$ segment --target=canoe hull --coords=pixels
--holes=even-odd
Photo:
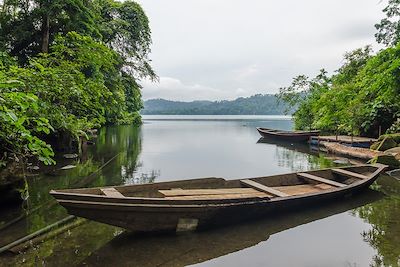
[[[362,183],[339,190],[329,192],[322,194],[310,194],[302,196],[295,196],[287,199],[273,200],[265,199],[234,203],[230,203],[226,205],[160,205],[154,204],[146,205],[92,201],[70,200],[59,200],[59,203],[67,209],[70,214],[108,224],[124,228],[136,232],[173,232],[198,230],[236,223],[257,218],[263,217],[274,214],[289,212],[294,209],[316,207],[324,203],[341,199],[358,193],[374,182],[377,176]]]
[[[257,130],[262,137],[264,138],[268,138],[285,141],[300,142],[305,142],[309,140],[311,136],[317,136],[319,135],[319,131],[310,131],[306,132],[306,131],[301,132],[297,132],[279,131],[263,128],[257,128]]]

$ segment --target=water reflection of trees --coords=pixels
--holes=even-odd
[[[354,210],[353,214],[363,219],[371,225],[371,229],[362,233],[363,239],[371,245],[377,252],[373,259],[371,266],[400,266],[400,182],[389,176],[381,176],[377,182],[371,188],[384,193],[386,197],[382,199],[360,207]],[[293,171],[305,170],[329,167],[333,166],[332,161],[320,154],[314,152],[306,145],[302,145],[278,142],[273,142],[276,146],[276,158],[279,166],[289,168]]]
[[[149,173],[137,173],[137,170],[140,165],[138,159],[142,148],[141,137],[141,128],[136,126],[111,126],[100,130],[93,155],[100,161],[105,162],[110,158],[116,156],[115,162],[106,167],[102,172],[105,177],[107,184],[111,185],[128,184],[153,182],[159,174],[159,171],[153,171]]]
[[[92,266],[102,265],[127,266],[185,266],[207,261],[225,255],[254,246],[267,239],[272,235],[285,230],[304,224],[331,216],[377,200],[382,196],[371,190],[367,190],[365,194],[359,195],[344,202],[339,202],[327,204],[320,207],[307,208],[289,213],[271,215],[267,218],[215,229],[188,234],[178,235],[146,236],[134,236],[127,234],[120,235],[100,249],[92,253],[83,263]]]
[[[155,171],[142,174],[135,173],[138,165],[138,158],[141,151],[141,140],[140,127],[130,126],[118,126],[114,127],[107,127],[100,130],[96,141],[96,145],[89,147],[83,161],[70,161],[60,160],[60,167],[69,163],[77,166],[67,171],[53,170],[39,175],[28,180],[29,197],[21,211],[22,215],[29,214],[11,226],[0,231],[0,246],[6,244],[44,227],[67,216],[66,210],[56,203],[48,192],[53,189],[118,185],[128,183],[140,183],[153,182],[160,172]],[[54,253],[62,253],[55,250],[55,246],[69,246],[54,239],[36,247],[32,255],[29,250],[27,258],[32,264],[38,259],[53,258]],[[94,248],[110,240],[115,233],[115,227],[90,223],[97,236],[91,240],[87,240],[88,246]],[[88,228],[83,225],[73,229],[74,236],[78,238],[88,232]],[[78,245],[83,242],[71,242]],[[17,258],[25,260],[22,256]],[[3,262],[0,258],[0,266]],[[74,257],[74,253],[69,256]]]
[[[154,182],[157,177],[160,176],[160,170],[153,170],[148,173],[142,173],[133,172],[129,173],[122,169],[122,172],[124,177],[125,184],[137,184],[150,183]]]
[[[137,165],[137,160],[142,148],[141,143],[141,136],[140,127],[132,126],[114,126],[110,127],[107,127],[100,130],[98,136],[94,149],[93,154],[99,161],[105,162],[112,157],[116,157],[113,163],[108,165],[102,172],[106,179],[107,184],[113,185],[124,184],[126,179],[129,179],[129,175],[135,172]]]
[[[334,165],[331,160],[316,152],[306,143],[296,143],[284,142],[270,139],[266,138],[260,138],[257,143],[262,143],[271,144],[275,145],[275,157],[277,162],[280,167],[288,168],[293,171],[300,171],[313,169],[320,168],[325,168],[330,167]]]
[[[381,176],[374,186],[375,189],[384,193],[386,197],[380,200],[358,208],[353,211],[353,213],[363,219],[371,225],[371,229],[362,233],[363,239],[376,249],[377,253],[374,257],[371,266],[400,266],[400,193],[400,182],[388,176]]]

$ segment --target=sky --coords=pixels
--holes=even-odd
[[[293,77],[303,74],[313,77],[323,68],[331,74],[340,67],[345,52],[371,44],[376,51],[381,48],[375,41],[374,35],[376,31],[374,25],[384,17],[382,10],[386,6],[387,0],[236,0],[137,0],[142,6],[149,19],[153,42],[150,56],[153,67],[159,77],[159,81],[154,83],[147,80],[140,81],[143,87],[142,93],[145,100],[156,98],[185,101],[200,100],[230,100],[239,97],[246,97],[256,94],[273,94],[278,92],[280,87],[289,86]]]

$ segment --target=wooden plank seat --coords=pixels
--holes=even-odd
[[[101,188],[102,193],[109,197],[122,198],[126,197],[123,195],[118,191],[114,188],[112,187],[108,188]]]
[[[216,189],[176,189],[158,190],[158,192],[167,197],[182,196],[203,195],[207,195],[228,194],[249,194],[256,193],[260,192],[252,188],[218,188]]]
[[[165,199],[172,200],[208,200],[227,199],[233,199],[254,198],[269,198],[272,196],[263,192],[256,191],[255,193],[232,194],[222,194],[194,195],[174,196],[165,197]]]
[[[302,178],[314,181],[321,183],[327,184],[336,187],[344,187],[347,185],[342,183],[341,183],[331,180],[325,179],[325,178],[314,175],[307,173],[298,173],[296,174]]]
[[[338,174],[351,178],[364,179],[368,179],[368,177],[364,175],[357,173],[349,171],[342,169],[332,169],[332,172]]]
[[[215,199],[254,198],[277,197],[272,194],[267,192],[259,191],[253,188],[220,188],[218,189],[174,189],[158,190],[158,192],[164,195],[166,199],[171,200],[208,200]],[[334,188],[333,186],[323,183],[318,184],[304,184],[287,186],[269,187],[269,191],[279,191],[280,194],[289,196],[306,194],[313,193]]]
[[[249,179],[243,179],[245,180],[240,180],[241,183],[245,185],[253,188],[259,191],[264,192],[270,194],[274,196],[282,197],[286,197],[290,195],[275,189],[271,187],[269,187]]]
[[[334,188],[333,186],[325,184],[299,184],[301,185],[286,186],[272,187],[275,189],[283,192],[287,194],[292,196],[319,192],[323,190],[326,190]]]
[[[201,200],[233,198],[252,198],[259,197],[263,198],[273,196],[262,192],[258,191],[252,188],[219,188],[215,189],[179,189],[159,190],[157,191],[161,194],[167,199],[172,200]]]

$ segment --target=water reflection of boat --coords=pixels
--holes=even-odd
[[[267,138],[261,137],[257,142],[257,143],[262,144],[269,144],[276,145],[280,147],[283,147],[290,150],[297,151],[302,153],[311,154],[318,154],[319,152],[313,149],[312,148],[309,144],[301,142],[299,143],[295,143],[279,140],[278,140],[271,138]]]
[[[305,224],[353,209],[373,202],[383,197],[383,194],[368,189],[365,194],[359,195],[344,202],[332,204],[311,209],[306,209],[299,212],[282,214],[274,216],[265,220],[260,220],[243,224],[206,231],[194,232],[189,234],[167,235],[158,236],[134,235],[127,233],[118,236],[96,251],[83,261],[80,265],[87,266],[140,266],[144,267],[151,266],[185,266],[203,262],[238,251],[251,247],[261,242],[268,240],[271,235],[275,234],[300,225]]]
[[[265,128],[262,128],[258,127],[257,130],[263,138],[264,137],[273,138],[279,140],[283,140],[295,142],[304,142],[309,140],[311,136],[317,136],[319,135],[319,131],[288,131]]]
[[[51,193],[57,200],[71,214],[136,231],[186,231],[212,227],[225,224],[229,224],[291,209],[302,208],[326,201],[336,200],[361,191],[373,183],[386,166],[377,164],[318,170],[246,179],[228,180],[220,178],[207,178],[148,184],[109,187],[57,190],[52,190]]]

